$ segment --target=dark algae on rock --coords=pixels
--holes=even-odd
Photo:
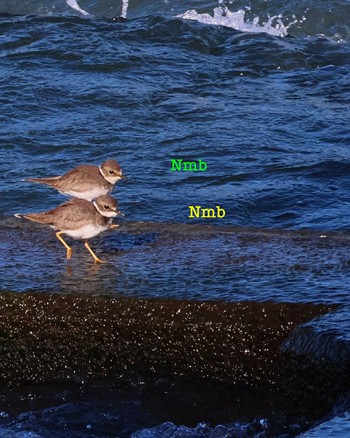
[[[65,388],[85,386],[84,393],[105,394],[128,387],[131,392],[136,392],[148,414],[148,422],[152,417],[155,425],[167,420],[194,426],[205,418],[215,424],[238,420],[252,422],[253,429],[255,417],[269,418],[270,436],[277,436],[281,431],[292,432],[295,423],[299,432],[330,411],[335,401],[347,388],[347,365],[338,374],[336,363],[315,361],[280,348],[295,328],[336,308],[338,306],[306,304],[242,302],[232,303],[209,301],[181,301],[165,299],[117,298],[94,296],[5,292],[0,295],[0,380],[4,389],[19,391],[56,385]],[[256,432],[263,426],[258,421]]]
[[[83,378],[97,378],[133,372],[142,375],[162,374],[167,375],[192,376],[253,385],[262,381],[273,381],[279,364],[279,347],[290,331],[297,325],[329,311],[332,307],[321,305],[279,304],[250,302],[236,303],[198,302],[154,299],[112,298],[50,294],[24,294],[3,293],[0,297],[0,378],[7,383],[41,382],[52,379],[74,379],[74,375]]]

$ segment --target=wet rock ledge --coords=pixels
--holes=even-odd
[[[55,380],[118,379],[126,375],[151,376],[179,376],[189,378],[208,378],[232,384],[257,385],[262,382],[273,382],[281,369],[281,345],[291,331],[300,324],[332,310],[332,306],[301,304],[195,302],[170,300],[99,297],[36,293],[17,293],[5,292],[0,294],[0,381],[5,384],[38,383]]]

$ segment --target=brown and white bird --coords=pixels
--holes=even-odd
[[[109,159],[99,166],[91,165],[80,165],[64,174],[60,176],[56,176],[40,178],[28,178],[25,181],[45,184],[56,189],[61,193],[76,198],[84,199],[90,201],[111,192],[118,181],[125,179],[121,167],[115,160]]]
[[[63,233],[75,239],[81,239],[85,241],[84,245],[90,253],[96,262],[103,263],[104,261],[99,259],[92,250],[88,244],[88,240],[96,236],[107,229],[116,227],[118,225],[112,225],[112,219],[117,216],[125,216],[118,209],[118,204],[116,199],[109,195],[102,195],[91,202],[81,199],[73,198],[51,210],[43,212],[27,214],[15,214],[16,217],[27,219],[31,221],[49,225],[57,231],[56,236],[61,243],[63,244],[67,251],[67,259],[70,259],[72,255],[72,250],[62,237]]]

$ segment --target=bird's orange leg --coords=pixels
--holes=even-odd
[[[67,250],[67,259],[70,259],[72,255],[73,251],[72,250],[64,240],[61,236],[64,233],[61,231],[56,233],[56,236],[58,239],[64,246]]]
[[[94,259],[95,263],[107,263],[107,262],[102,260],[98,258],[90,247],[87,241],[85,241],[84,245],[86,248],[90,253]]]

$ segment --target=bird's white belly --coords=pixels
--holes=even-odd
[[[98,197],[109,193],[109,190],[105,188],[99,187],[101,188],[95,188],[91,190],[82,192],[80,192],[72,190],[68,190],[63,192],[61,190],[61,193],[77,198],[84,199],[90,201],[97,198]]]
[[[71,237],[75,239],[89,239],[96,236],[107,229],[109,225],[105,226],[98,226],[89,224],[82,227],[77,230],[62,230],[64,233]]]

